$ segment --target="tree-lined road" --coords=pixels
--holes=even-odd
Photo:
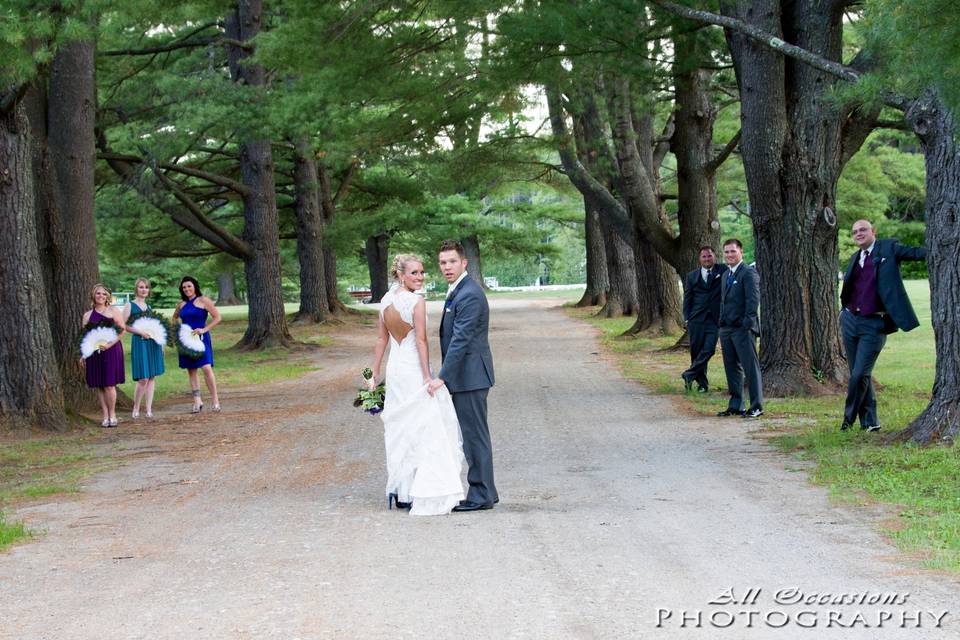
[[[490,318],[497,382],[489,401],[500,504],[492,511],[421,519],[385,509],[382,424],[351,407],[352,393],[372,353],[374,330],[343,331],[319,358],[323,368],[295,381],[223,394],[224,413],[192,419],[167,408],[154,426],[124,424],[117,435],[125,465],[90,479],[79,497],[23,507],[12,515],[47,533],[0,556],[0,638],[399,638],[956,638],[960,632],[956,579],[917,570],[875,531],[875,513],[831,504],[824,489],[811,486],[778,455],[748,434],[757,422],[682,417],[670,402],[624,380],[600,351],[594,330],[549,307],[556,302],[494,299]],[[793,587],[809,594],[888,594],[895,604],[776,605],[774,592]],[[744,604],[710,604],[732,587],[735,598]],[[430,304],[434,329],[440,307]]]

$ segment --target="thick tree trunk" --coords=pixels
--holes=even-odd
[[[603,208],[599,206],[601,228],[607,262],[607,269],[609,285],[605,304],[597,314],[602,317],[632,316],[638,311],[638,283],[634,253],[633,238],[622,234],[620,227]]]
[[[870,128],[863,123],[876,114],[855,112],[856,105],[838,106],[829,93],[837,78],[792,59],[788,59],[730,29],[726,36],[733,56],[741,96],[742,152],[753,220],[758,271],[760,275],[762,329],[760,357],[765,390],[770,396],[826,392],[835,384],[845,380],[846,374],[839,338],[838,315],[836,311],[837,233],[834,214],[836,184],[844,163],[862,143]],[[842,12],[835,11],[832,5],[814,0],[797,0],[782,9],[777,0],[726,0],[720,4],[725,15],[739,18],[830,60],[841,59]]]
[[[637,306],[637,317],[632,327],[626,331],[624,335],[634,335],[645,332],[653,332],[659,334],[674,334],[680,331],[681,305],[680,292],[675,270],[660,257],[648,241],[641,239],[637,245],[636,256],[637,289],[642,293],[641,297],[642,303]]]
[[[584,197],[585,219],[584,225],[585,231],[586,259],[586,288],[583,295],[575,306],[580,307],[605,305],[606,300],[606,293],[609,287],[606,257],[602,230],[600,226],[600,214],[596,207],[591,205],[591,201]]]
[[[60,371],[48,316],[46,289],[38,249],[32,162],[33,147],[28,122],[22,107],[18,106],[0,124],[0,202],[0,211],[4,211],[4,220],[0,227],[0,296],[10,307],[21,311],[6,324],[6,335],[0,342],[0,431],[37,427],[50,430],[63,430],[66,425]],[[70,350],[71,357],[77,358],[75,350]]]
[[[935,442],[954,443],[960,428],[960,264],[957,259],[957,249],[960,244],[960,148],[955,137],[955,119],[934,90],[929,89],[907,109],[906,118],[920,140],[925,155],[926,175],[926,241],[932,316],[936,350],[936,371],[931,400],[923,412],[904,430],[894,435],[896,439],[909,440],[925,444]]]
[[[460,238],[460,242],[464,249],[465,255],[467,262],[467,271],[471,278],[480,285],[482,289],[487,289],[483,279],[480,248],[478,236],[474,234]]]
[[[217,278],[218,298],[216,302],[217,306],[225,306],[240,305],[244,304],[243,300],[236,294],[236,275],[233,270],[220,272]]]
[[[365,245],[365,252],[370,278],[371,300],[378,303],[386,293],[389,287],[388,267],[389,261],[389,234],[377,234],[379,235],[367,237]]]
[[[256,139],[255,133],[239,145],[242,183],[251,190],[243,196],[245,225],[243,237],[252,247],[254,253],[245,263],[249,313],[247,330],[237,346],[243,349],[258,349],[277,346],[288,346],[292,341],[287,325],[282,297],[278,218],[275,196],[274,172],[270,140]],[[262,4],[260,0],[240,0],[236,12],[227,16],[226,32],[232,39],[247,42],[260,32]],[[236,83],[255,88],[265,86],[265,72],[261,65],[244,62],[251,54],[249,50],[230,45],[228,51],[232,78]]]
[[[329,310],[329,304],[324,266],[323,236],[324,224],[320,203],[317,168],[313,153],[306,139],[301,139],[297,144],[294,156],[294,167],[295,206],[297,221],[297,249],[300,266],[300,307],[294,319],[300,322],[323,322]]]
[[[95,394],[85,385],[83,372],[79,365],[78,345],[82,327],[81,318],[90,305],[90,290],[99,279],[94,209],[95,131],[96,104],[95,89],[95,44],[91,42],[71,42],[60,48],[51,64],[46,94],[40,89],[33,113],[41,151],[34,157],[41,163],[34,167],[37,195],[38,237],[41,259],[45,269],[44,277],[50,326],[61,379],[65,405],[69,411],[83,411],[98,406]]]

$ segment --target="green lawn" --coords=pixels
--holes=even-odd
[[[889,505],[894,518],[885,524],[885,532],[904,550],[919,553],[923,566],[960,571],[960,451],[953,447],[920,448],[909,444],[883,445],[882,435],[839,431],[844,397],[842,393],[813,398],[765,398],[767,437],[789,455],[816,462],[811,478],[828,487],[835,498],[856,503],[875,502]],[[934,333],[930,324],[929,290],[926,281],[907,281],[906,287],[922,325],[915,331],[890,335],[875,369],[875,380],[882,385],[878,392],[878,409],[885,434],[904,428],[927,405],[935,373]],[[632,325],[632,318],[598,319],[592,316],[596,309],[571,309],[567,312],[602,328],[604,345],[618,355],[624,373],[657,393],[674,395],[686,409],[706,416],[726,407],[725,381],[719,352],[710,363],[711,394],[684,393],[680,375],[690,361],[687,351],[667,350],[676,341],[674,337],[623,339],[618,336]]]

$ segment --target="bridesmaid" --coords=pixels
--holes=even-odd
[[[98,282],[91,291],[92,308],[83,315],[82,321],[85,325],[89,323],[108,322],[113,324],[118,332],[118,338],[104,346],[88,358],[81,360],[81,365],[85,367],[86,382],[89,387],[96,388],[103,415],[102,427],[116,427],[118,423],[116,416],[116,386],[125,382],[123,349],[120,338],[125,329],[124,321],[119,311],[112,307],[112,292],[104,285]]]
[[[205,351],[199,358],[193,359],[179,354],[179,367],[188,371],[193,401],[192,413],[199,413],[203,407],[199,386],[198,369],[203,371],[207,388],[211,395],[214,413],[221,411],[213,367],[213,354],[209,330],[221,322],[221,317],[212,300],[202,294],[197,280],[190,276],[184,276],[180,282],[181,301],[172,315],[175,320],[180,318],[183,323],[193,328],[195,334],[200,336],[206,347]],[[206,322],[208,315],[213,319],[209,325]]]
[[[129,325],[125,328],[132,334],[131,345],[132,377],[137,383],[135,388],[132,415],[133,420],[140,417],[141,400],[145,405],[145,414],[147,418],[153,418],[152,407],[156,378],[165,372],[163,347],[150,338],[149,334],[141,333]],[[141,277],[135,281],[135,297],[133,301],[126,304],[123,310],[123,319],[125,324],[137,319],[139,315],[151,309],[146,300],[150,293],[151,287],[149,281]]]

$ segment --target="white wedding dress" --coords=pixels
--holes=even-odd
[[[430,396],[424,383],[416,342],[413,312],[420,296],[402,287],[392,289],[383,297],[380,308],[381,322],[386,309],[392,305],[403,321],[412,327],[400,343],[390,334],[390,350],[386,367],[384,411],[380,414],[384,424],[387,471],[386,494],[396,493],[400,502],[412,502],[411,515],[445,515],[465,497],[460,476],[464,458],[460,428],[450,394],[444,386]]]

